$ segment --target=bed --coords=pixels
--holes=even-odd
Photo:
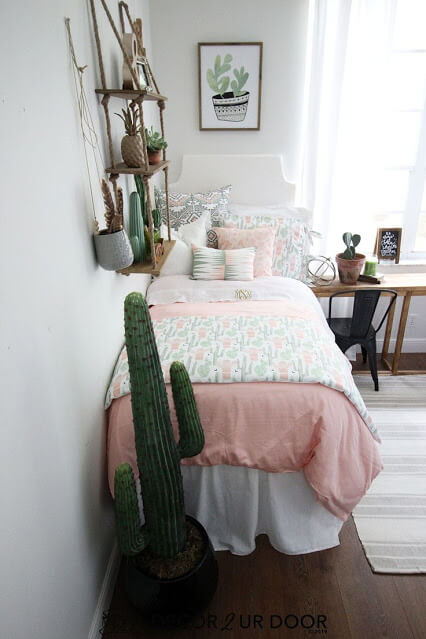
[[[243,555],[254,551],[256,535],[266,533],[277,551],[293,554],[313,552],[338,545],[340,527],[381,469],[377,433],[353,381],[349,363],[336,346],[318,302],[307,286],[298,280],[280,275],[257,278],[249,282],[223,281],[195,281],[186,273],[159,277],[148,288],[147,295],[166,382],[170,361],[183,360],[189,371],[206,440],[204,450],[196,457],[182,462],[186,510],[205,526],[215,548]],[[260,207],[292,207],[294,188],[283,177],[281,157],[277,156],[184,156],[181,179],[169,189],[177,193],[207,191],[213,186],[232,184],[232,201]],[[115,467],[123,461],[129,462],[137,475],[125,348],[117,362],[107,397],[108,415],[108,473],[112,492]],[[299,211],[298,216],[308,219],[308,212]],[[172,407],[173,427],[178,429]]]

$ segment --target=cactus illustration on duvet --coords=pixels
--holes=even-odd
[[[186,540],[186,523],[180,462],[181,458],[194,456],[200,453],[204,445],[204,435],[198,413],[190,380],[184,365],[179,362],[173,362],[170,368],[170,379],[179,427],[180,438],[177,444],[173,433],[166,390],[151,319],[146,301],[140,293],[131,293],[126,297],[124,310],[125,316],[125,330],[131,389],[131,398],[135,435],[135,440],[145,519],[145,525],[141,528],[135,481],[130,464],[119,464],[115,474],[115,511],[118,541],[122,553],[128,556],[138,555],[148,544],[153,556],[166,559],[176,556],[184,547]]]

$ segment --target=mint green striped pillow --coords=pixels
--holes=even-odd
[[[226,250],[221,250],[203,247],[198,247],[192,246],[193,252],[193,279],[208,280],[254,280],[254,262],[256,251],[254,247]]]

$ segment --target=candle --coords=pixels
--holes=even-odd
[[[377,265],[378,261],[376,255],[373,255],[366,258],[364,270],[364,275],[373,276],[375,276],[377,271]]]

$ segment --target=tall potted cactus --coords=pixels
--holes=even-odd
[[[129,201],[129,237],[134,256],[134,260],[136,263],[143,262],[145,258],[145,244],[144,225],[141,211],[140,198],[139,194],[135,191],[130,194]]]
[[[174,402],[179,425],[180,440],[176,443],[172,428],[166,389],[147,303],[141,293],[130,293],[125,300],[125,334],[132,393],[131,397],[137,457],[145,520],[142,528],[133,471],[129,464],[122,464],[117,467],[115,475],[115,509],[118,543],[123,554],[127,556],[126,573],[126,587],[131,602],[154,621],[157,614],[163,619],[165,615],[175,615],[185,618],[199,611],[209,602],[215,591],[217,583],[217,563],[207,534],[199,522],[185,515],[183,490],[180,462],[181,458],[197,455],[204,445],[204,436],[188,374],[183,364],[175,362],[171,365],[170,374]]]

